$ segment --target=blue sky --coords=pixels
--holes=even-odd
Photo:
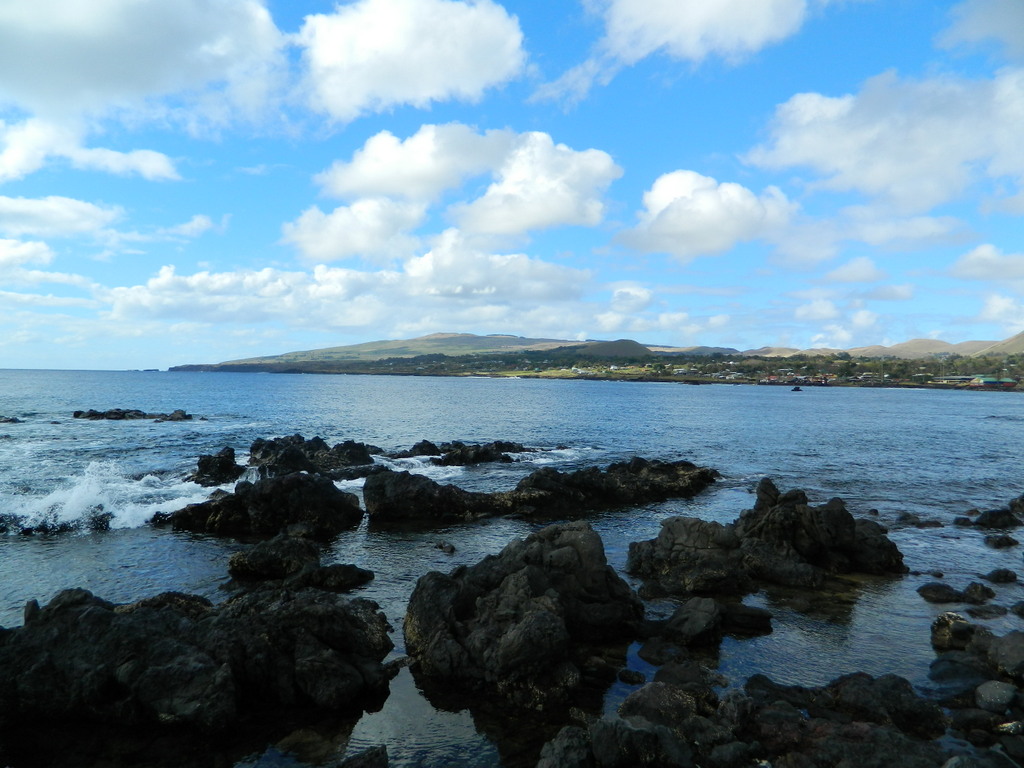
[[[953,341],[1004,338],[1024,330],[1024,4],[1021,0],[529,0],[174,0],[8,0],[0,5],[0,368],[159,368],[439,332],[503,333],[546,338],[627,338],[667,345],[850,347],[930,337]]]

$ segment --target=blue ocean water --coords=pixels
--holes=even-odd
[[[956,588],[997,567],[1020,568],[1020,548],[999,551],[984,547],[980,532],[951,526],[951,520],[969,509],[999,506],[1024,492],[1024,397],[1017,393],[831,388],[808,388],[798,394],[780,387],[512,379],[130,372],[0,371],[0,414],[22,422],[0,425],[0,515],[27,521],[71,522],[99,511],[113,515],[111,531],[53,536],[0,535],[0,626],[18,626],[26,600],[48,601],[59,589],[82,586],[114,602],[127,602],[173,588],[223,600],[227,559],[239,542],[149,528],[148,518],[205,498],[210,491],[183,480],[200,456],[231,445],[243,460],[253,439],[295,434],[371,443],[389,451],[411,447],[418,440],[484,442],[501,438],[547,449],[512,464],[443,469],[409,459],[396,464],[463,487],[484,490],[506,489],[543,463],[567,470],[630,458],[686,459],[720,470],[723,479],[699,498],[602,513],[592,518],[612,565],[622,570],[630,542],[654,537],[664,517],[680,513],[729,522],[752,503],[751,491],[762,476],[771,476],[781,489],[805,488],[814,503],[841,496],[856,516],[875,509],[917,575],[865,581],[853,598],[831,611],[796,609],[767,594],[748,599],[775,612],[775,633],[760,639],[724,641],[717,664],[732,686],[759,671],[785,683],[820,684],[848,671],[896,672],[927,688],[929,623],[941,609],[924,602],[913,590],[939,570]],[[396,656],[402,653],[401,623],[408,595],[421,574],[477,561],[536,528],[525,521],[499,519],[427,532],[382,532],[361,527],[337,538],[326,558],[371,568],[377,578],[357,593],[378,601],[395,628]],[[407,671],[398,675],[382,711],[362,716],[346,740],[348,750],[387,743],[393,766],[514,764],[510,749],[474,712],[437,708],[421,696]],[[150,412],[188,411],[196,418],[186,422],[73,420],[73,410],[135,408]],[[902,511],[940,522],[942,527],[920,529],[897,524]],[[997,602],[1008,606],[1024,598],[1024,586],[1000,586]],[[987,622],[997,633],[1021,626],[1012,615]],[[606,698],[610,710],[632,688],[616,683]],[[456,545],[454,556],[433,547],[441,539]],[[630,666],[651,672],[631,649]],[[668,603],[650,605],[652,613],[672,610]],[[272,764],[259,756],[238,765]],[[359,480],[341,485],[358,493]]]

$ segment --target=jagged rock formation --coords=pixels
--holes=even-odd
[[[664,521],[657,539],[630,544],[628,569],[669,593],[704,593],[743,594],[753,591],[762,583],[809,588],[819,588],[830,574],[857,572],[873,574],[906,573],[901,553],[885,534],[885,530],[875,521],[853,518],[838,497],[820,506],[809,505],[805,492],[796,490],[781,494],[769,478],[759,482],[755,507],[741,514],[738,520],[728,525],[680,516]]]

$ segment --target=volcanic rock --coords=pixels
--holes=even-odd
[[[237,464],[234,449],[230,447],[225,447],[215,455],[199,455],[196,472],[187,479],[204,486],[213,486],[222,485],[236,480],[244,473],[245,468]]]
[[[180,725],[211,731],[227,729],[248,713],[307,706],[335,709],[361,708],[385,693],[388,677],[381,662],[392,647],[386,619],[373,601],[343,598],[320,590],[257,590],[215,607],[200,597],[170,593],[129,605],[113,605],[80,588],[59,593],[47,606],[31,612],[30,620],[21,628],[4,631],[0,648],[0,663],[6,671],[0,678],[0,714],[15,720],[92,721],[124,727],[143,724]]]
[[[581,660],[574,651],[579,644],[593,645],[630,638],[642,620],[643,606],[632,591],[607,563],[600,537],[585,523],[548,526],[523,540],[512,541],[498,556],[489,556],[473,566],[460,566],[447,575],[433,571],[420,578],[411,596],[405,622],[405,635],[415,674],[427,680],[470,690],[492,690],[518,706],[541,709],[564,702],[581,681]]]
[[[809,505],[804,491],[795,490],[782,495],[768,477],[759,482],[755,507],[742,513],[738,520],[728,525],[680,516],[665,519],[657,539],[630,544],[627,569],[669,593],[701,593],[744,594],[755,590],[760,583],[807,588],[821,587],[829,575],[855,572],[873,574],[906,573],[902,555],[879,524],[868,519],[855,520],[839,498],[818,506]]]
[[[313,538],[325,540],[359,524],[363,514],[356,495],[339,490],[330,479],[320,475],[294,474],[257,480],[254,484],[244,481],[237,484],[233,493],[216,493],[207,501],[191,505],[169,514],[154,516],[153,523],[158,525],[170,523],[174,529],[234,536],[273,536],[289,527],[298,526]]]

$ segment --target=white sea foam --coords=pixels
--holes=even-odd
[[[141,478],[131,477],[117,461],[90,462],[81,474],[66,479],[50,492],[40,496],[24,495],[9,496],[4,503],[4,510],[25,526],[68,526],[89,528],[91,522],[103,515],[110,515],[109,526],[113,528],[128,528],[143,525],[158,512],[170,512],[192,503],[204,500],[209,495],[209,489],[175,478],[147,475]]]

